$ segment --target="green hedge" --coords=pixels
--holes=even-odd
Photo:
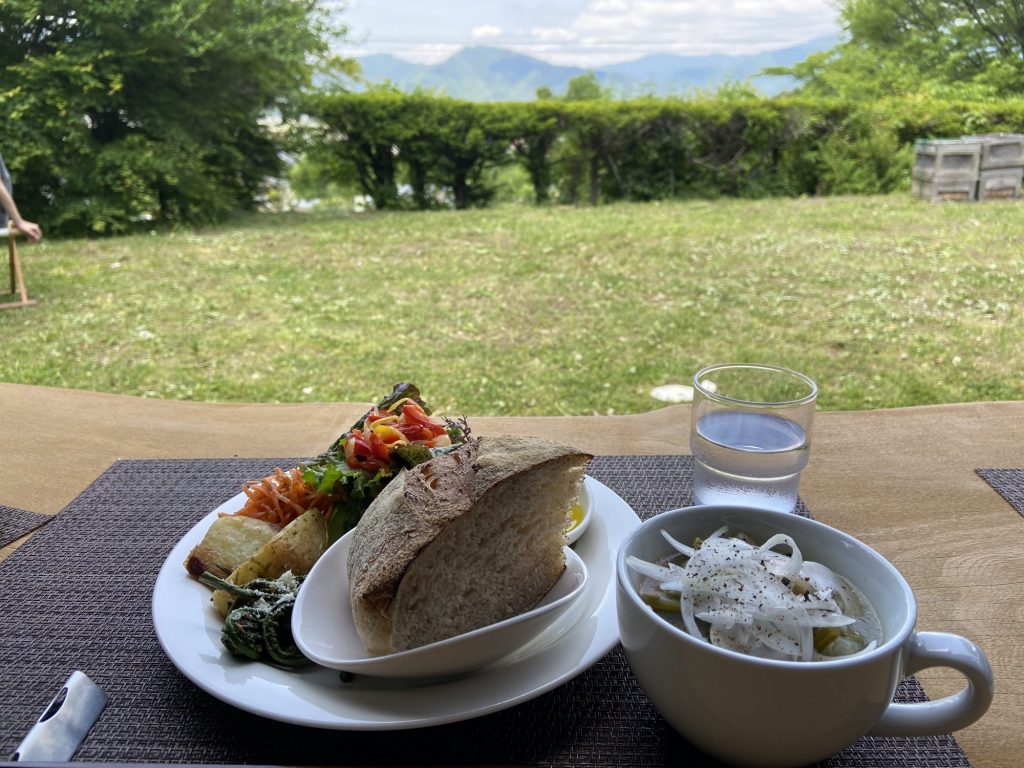
[[[998,131],[1024,132],[1024,101],[976,104],[917,99],[865,104],[784,97],[763,99],[746,96],[698,99],[644,99],[628,101],[545,101],[500,104],[465,102],[447,98],[386,92],[319,94],[306,109],[321,125],[311,149],[311,160],[326,167],[353,169],[364,193],[372,197],[378,208],[486,205],[491,195],[484,170],[519,162],[529,173],[538,204],[554,198],[569,203],[701,197],[750,197],[887,192],[908,185],[914,140]],[[400,185],[411,191],[401,196]]]

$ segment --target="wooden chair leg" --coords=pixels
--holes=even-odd
[[[15,236],[13,231],[8,231],[8,238],[9,264],[10,288],[10,293],[13,294],[16,292],[16,279],[15,275],[16,269],[16,255]]]
[[[18,295],[19,301],[0,304],[0,309],[5,309],[33,305],[35,301],[29,299],[23,276],[18,259],[15,240],[16,235],[13,227],[8,230],[8,241],[10,284],[10,293]]]

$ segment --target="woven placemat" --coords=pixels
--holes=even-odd
[[[1018,513],[1024,516],[1024,468],[982,468],[974,470],[983,479],[1007,501]]]
[[[570,682],[543,696],[503,712],[452,725],[389,733],[323,731],[285,724],[244,713],[204,693],[181,675],[161,651],[152,628],[150,598],[157,571],[173,544],[213,508],[236,493],[243,481],[263,476],[275,466],[295,465],[296,459],[135,461],[116,463],[48,525],[0,565],[0,759],[11,753],[41,710],[74,668],[84,671],[109,694],[110,703],[75,756],[76,760],[191,763],[364,764],[509,764],[551,766],[625,766],[714,765],[677,736],[651,706],[632,675],[620,647]],[[643,518],[690,502],[691,457],[597,457],[589,473],[618,492]],[[953,737],[863,740],[821,764],[830,768],[871,766],[960,768],[970,765]],[[896,698],[919,701],[925,697],[914,679],[903,682]]]
[[[0,505],[0,546],[4,546],[49,522],[53,519],[52,515],[30,512],[16,508]]]

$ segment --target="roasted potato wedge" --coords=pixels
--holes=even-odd
[[[217,518],[208,530],[203,539],[190,553],[183,565],[191,575],[198,577],[206,570],[219,577],[224,578],[246,561],[258,550],[280,531],[277,525],[261,520],[243,516],[226,516]]]
[[[311,509],[293,521],[262,546],[247,560],[232,571],[226,580],[238,585],[243,585],[256,578],[276,578],[288,570],[297,575],[306,575],[327,548],[327,528],[324,514],[319,509]],[[226,616],[230,606],[230,596],[222,590],[216,590],[213,595],[214,606],[221,615]]]

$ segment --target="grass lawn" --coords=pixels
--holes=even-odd
[[[649,391],[662,383],[688,383],[701,365],[726,361],[766,361],[799,369],[819,381],[819,409],[860,409],[975,400],[1024,399],[1024,203],[926,204],[902,193],[882,197],[622,204],[596,208],[505,207],[483,211],[365,214],[324,211],[311,214],[254,215],[217,228],[96,240],[50,241],[19,249],[30,293],[39,306],[0,312],[0,380],[154,397],[227,401],[375,400],[399,380],[414,380],[435,409],[481,415],[628,413],[661,407]],[[6,265],[0,267],[0,286],[7,288]]]

